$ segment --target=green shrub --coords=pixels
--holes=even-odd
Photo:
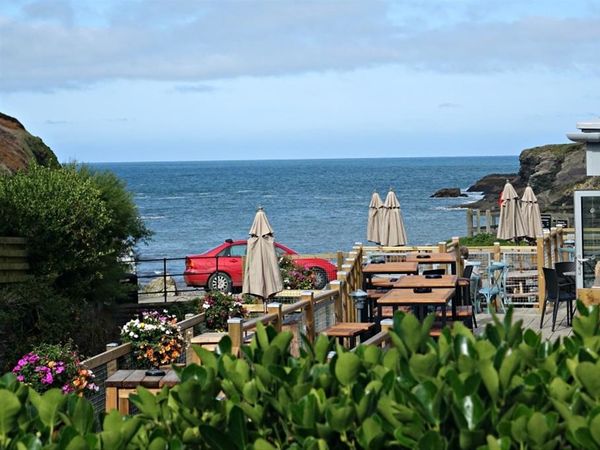
[[[459,242],[461,246],[480,247],[493,246],[495,242],[499,242],[501,246],[524,246],[531,245],[525,240],[523,240],[516,242],[509,240],[498,239],[495,234],[485,233],[480,233],[472,237],[460,237]]]
[[[386,350],[371,346],[361,346],[353,353],[321,335],[313,346],[307,345],[299,358],[288,353],[292,335],[259,326],[251,345],[243,347],[241,357],[231,356],[231,341],[224,337],[216,354],[197,348],[203,366],[192,365],[180,371],[181,383],[170,390],[165,387],[156,397],[143,388],[130,398],[140,411],[137,415],[121,418],[115,410],[104,418],[101,432],[94,432],[92,407],[85,400],[49,391],[42,397],[16,382],[11,374],[0,378],[0,448],[38,448],[55,443],[59,448],[129,448],[274,449],[414,448],[423,449],[463,448],[467,449],[562,448],[600,449],[600,310],[596,307],[588,309],[580,304],[573,325],[574,335],[555,342],[543,341],[538,334],[511,322],[511,313],[487,326],[482,336],[475,336],[461,324],[444,330],[437,343],[428,336],[433,317],[420,324],[413,315],[395,314],[390,348]],[[330,351],[336,354],[328,361]]]

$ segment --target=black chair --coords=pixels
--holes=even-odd
[[[470,306],[472,314],[472,319],[474,328],[477,328],[477,325],[475,312],[475,308],[473,305],[471,291],[471,278],[474,267],[473,265],[464,266],[463,275],[458,281],[458,286],[461,293],[460,295],[463,305]]]
[[[424,275],[444,275],[445,273],[445,269],[431,269],[429,270],[425,270],[421,273]]]
[[[558,280],[559,286],[564,290],[570,290],[575,292],[575,278],[571,275],[565,275],[566,272],[576,272],[576,264],[573,260],[572,262],[559,262],[555,263],[555,269],[557,273]]]
[[[545,283],[545,296],[543,304],[540,326],[540,330],[542,328],[547,304],[548,301],[553,302],[553,314],[552,331],[554,331],[557,314],[560,302],[567,302],[567,322],[569,326],[571,324],[572,306],[575,297],[574,293],[562,290],[559,287],[559,282],[557,272],[555,269],[543,268]]]

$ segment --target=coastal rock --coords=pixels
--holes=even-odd
[[[57,158],[50,148],[38,137],[31,135],[25,128],[16,118],[0,113],[0,174],[13,173],[19,170],[26,169],[30,164],[34,162],[43,166],[52,167],[58,167],[59,165]]]
[[[429,197],[433,198],[437,198],[458,197],[467,197],[467,194],[465,194],[461,193],[460,188],[442,188],[437,191],[432,195]]]
[[[157,276],[159,277],[154,278],[147,284],[146,284],[142,290],[142,293],[150,295],[154,295],[158,296],[163,295],[165,287],[165,281],[162,276]],[[166,277],[166,289],[167,293],[173,293],[174,295],[178,295],[177,287],[175,279],[172,276],[168,275]]]
[[[542,211],[550,212],[573,213],[573,190],[578,189],[600,189],[600,177],[587,177],[586,172],[586,162],[585,149],[582,144],[559,144],[541,146],[524,150],[519,156],[520,166],[518,174],[493,174],[482,178],[469,188],[469,192],[484,192],[484,199],[465,206],[480,209],[497,209],[499,196],[507,178],[513,185],[520,197],[526,185],[530,183],[536,195]]]

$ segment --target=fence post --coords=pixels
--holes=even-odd
[[[118,366],[117,359],[112,359],[106,363],[107,377],[109,377],[113,374],[118,370]],[[119,343],[108,343],[106,346],[106,350],[108,351],[118,347]]]
[[[194,332],[193,327],[191,327],[184,330],[184,336],[186,352],[186,365],[188,365],[192,362],[194,352],[191,343],[192,337],[194,336]],[[183,316],[187,319],[194,317],[194,314],[188,313]]]
[[[557,262],[558,260],[559,251],[558,246],[558,239],[557,230],[556,226],[551,228],[551,233],[552,255],[551,267],[553,267],[553,263]]]
[[[459,237],[452,237],[452,244],[454,249],[456,260],[456,275],[461,276],[462,276],[463,272],[463,262],[460,251],[460,241]]]
[[[545,262],[544,267],[552,267],[552,248],[550,232],[549,230],[543,230],[544,245],[545,259],[544,264]]]
[[[468,208],[466,210],[466,216],[467,224],[466,222],[467,228],[467,236],[469,237],[473,237],[473,214],[472,209]]]
[[[491,234],[492,228],[492,217],[490,209],[486,209],[486,214],[485,212],[486,218],[486,232],[489,234]]]
[[[564,256],[562,251],[561,250],[564,246],[564,229],[562,225],[558,225],[557,228],[557,239],[558,255],[558,259],[559,263],[564,261]]]
[[[381,326],[381,330],[385,332],[388,332],[393,325],[393,319],[388,319],[383,319],[380,324]]]
[[[478,208],[476,211],[476,228],[477,234],[480,234],[481,232],[481,212]]]
[[[342,270],[341,267],[343,263],[344,259],[344,252],[342,251],[337,251],[337,269],[338,271]]]
[[[538,282],[538,308],[543,301],[545,293],[545,280],[543,276],[544,258],[544,237],[536,237],[536,248],[537,252],[536,254],[537,258]]]
[[[166,285],[167,269],[167,261],[166,257],[164,258],[163,259],[163,289],[164,301],[166,304],[167,300],[167,289]]]
[[[243,343],[243,319],[239,318],[232,318],[227,320],[228,326],[228,334],[231,340],[232,344],[232,353],[236,356],[239,352]]]
[[[282,328],[282,304],[280,303],[275,302],[273,303],[269,303],[267,306],[267,313],[270,314],[276,314],[277,318],[273,324],[273,325],[275,329],[278,333],[281,332]]]
[[[314,296],[312,291],[302,291],[300,298],[301,301],[307,301],[308,303],[304,310],[306,327],[306,335],[310,342],[314,342],[315,336],[315,313]]]
[[[354,311],[352,302],[349,293],[355,290],[354,281],[354,275],[351,264],[342,264],[343,273],[345,274],[343,279],[345,288],[344,291],[343,305],[344,311],[344,321],[350,322],[354,322]]]
[[[495,261],[499,262],[501,259],[501,252],[500,243],[498,242],[494,242],[494,246],[493,250],[494,256],[494,261]]]
[[[447,251],[447,246],[445,241],[442,241],[438,242],[438,252],[441,253],[446,253]]]
[[[337,272],[337,279],[340,283],[340,302],[339,309],[335,314],[339,313],[338,320],[342,322],[349,322],[348,314],[345,308],[346,306],[348,294],[348,286],[346,280],[347,280],[347,276],[346,272],[342,270]]]
[[[334,324],[343,321],[343,316],[342,299],[341,301],[342,293],[342,282],[338,280],[330,282],[331,290],[337,291],[334,298]]]

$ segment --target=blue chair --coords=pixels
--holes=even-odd
[[[499,301],[501,312],[505,314],[505,308],[504,301],[506,298],[506,279],[508,271],[508,265],[502,262],[495,262],[486,268],[489,286],[480,289],[479,294],[484,297],[487,307],[487,311],[489,314],[489,310],[492,299],[496,298]],[[479,309],[479,300],[477,300],[477,309]]]

